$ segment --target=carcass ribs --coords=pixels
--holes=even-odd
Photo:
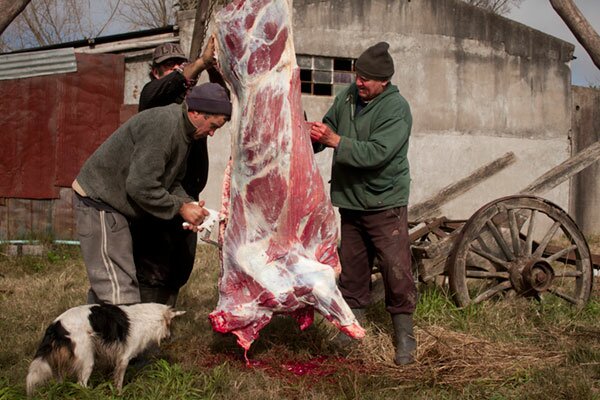
[[[219,281],[219,303],[210,316],[213,328],[219,332],[232,332],[237,336],[238,344],[247,350],[274,313],[288,313],[297,318],[303,330],[312,323],[314,309],[351,337],[360,338],[365,334],[335,285],[335,277],[340,268],[337,252],[337,226],[334,212],[315,161],[301,103],[300,82],[292,37],[291,0],[236,0],[216,15],[216,32],[219,68],[231,88],[234,113],[232,117],[232,154],[224,185],[221,232],[220,236],[222,269]]]

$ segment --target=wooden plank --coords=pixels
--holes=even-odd
[[[138,55],[151,55],[154,48],[159,45],[165,43],[177,43],[180,39],[171,33],[167,33],[165,34],[157,35],[144,39],[133,39],[103,44],[95,44],[91,47],[81,47],[77,48],[77,53],[94,54],[102,54],[114,52],[129,52],[128,57],[133,56],[132,52],[138,49]]]
[[[460,228],[455,230],[443,238],[436,242],[431,243],[426,246],[414,246],[411,248],[415,256],[419,258],[425,258],[432,259],[441,257],[445,257],[449,256],[454,244],[454,242],[460,233]]]
[[[34,238],[41,239],[52,238],[52,208],[53,200],[31,200],[31,229],[30,233]]]
[[[420,280],[426,283],[429,283],[434,280],[436,276],[444,274],[446,267],[446,263],[447,257],[443,256],[435,259],[423,259],[417,260],[417,263]]]
[[[73,192],[71,188],[60,188],[60,199],[54,201],[52,209],[52,221],[54,238],[60,240],[72,240],[76,239],[76,234],[75,229],[76,225],[75,218],[73,200]]]
[[[439,214],[439,209],[442,205],[455,198],[461,195],[478,184],[502,170],[516,161],[516,158],[513,152],[509,152],[490,163],[479,168],[466,177],[442,189],[432,197],[422,202],[409,207],[409,220],[418,222],[428,218],[431,218]]]
[[[0,201],[0,240],[5,240],[9,239],[8,234],[8,228],[9,216],[7,202],[6,198],[1,198]]]
[[[540,195],[554,188],[597,161],[600,157],[600,142],[596,142],[581,151],[539,177],[529,185],[520,191],[519,194],[532,195]]]
[[[12,198],[8,200],[8,220],[7,233],[8,239],[23,239],[30,235],[32,231],[31,216],[31,211],[32,207],[31,204],[32,200]]]
[[[422,237],[429,234],[432,230],[437,228],[444,223],[447,219],[444,217],[440,217],[426,222],[422,222],[413,227],[409,229],[409,241],[412,243],[418,240]]]

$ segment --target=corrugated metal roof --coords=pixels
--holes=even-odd
[[[0,80],[4,80],[65,73],[77,71],[77,64],[73,47],[60,49],[31,52],[0,55]]]

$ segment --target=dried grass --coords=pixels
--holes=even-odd
[[[179,364],[215,387],[215,393],[237,387],[256,398],[326,398],[340,390],[347,390],[351,393],[379,393],[376,391],[449,387],[458,392],[473,385],[503,385],[531,372],[557,368],[564,377],[572,373],[583,375],[586,369],[597,370],[600,354],[600,330],[597,323],[598,312],[592,309],[588,316],[565,312],[547,315],[523,299],[491,303],[473,310],[456,310],[444,303],[433,307],[434,318],[417,317],[415,331],[418,344],[415,364],[404,367],[394,366],[391,322],[381,303],[369,310],[368,336],[345,357],[340,358],[330,340],[338,331],[322,318],[317,317],[313,326],[301,333],[291,318],[274,319],[263,331],[259,340],[253,346],[249,356],[257,363],[251,368],[246,366],[243,355],[232,336],[213,333],[207,317],[217,302],[218,254],[214,248],[203,246],[198,249],[197,263],[190,281],[181,293],[178,307],[189,312],[175,324],[175,340],[165,345],[162,352],[170,362]],[[82,260],[76,255],[59,262],[50,263],[42,259],[33,260],[0,258],[0,371],[0,379],[22,386],[28,364],[47,324],[67,308],[86,302],[87,280]],[[298,377],[281,367],[288,363],[309,361],[321,358],[323,375],[314,380],[309,377]],[[597,310],[600,296],[600,277],[596,277],[593,299]],[[345,398],[357,398],[361,396],[347,394]]]
[[[366,369],[391,377],[401,382],[422,384],[426,382],[435,385],[445,385],[460,387],[473,382],[500,382],[529,369],[553,366],[565,362],[565,351],[548,351],[548,349],[522,343],[490,341],[469,333],[458,332],[439,325],[415,327],[415,333],[418,345],[416,355],[416,363],[405,367],[398,367],[393,363],[394,349],[390,334],[373,327],[377,331],[369,335],[348,357],[363,360],[366,365]]]

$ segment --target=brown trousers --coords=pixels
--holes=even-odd
[[[407,207],[398,207],[382,211],[372,212],[340,209],[341,221],[341,243],[340,254],[342,269],[339,281],[339,287],[344,298],[351,308],[363,308],[369,305],[371,300],[370,292],[372,268],[376,259],[384,281],[386,310],[392,315],[402,313],[412,314],[415,309],[417,297],[416,288],[412,271],[410,245],[408,235]]]

